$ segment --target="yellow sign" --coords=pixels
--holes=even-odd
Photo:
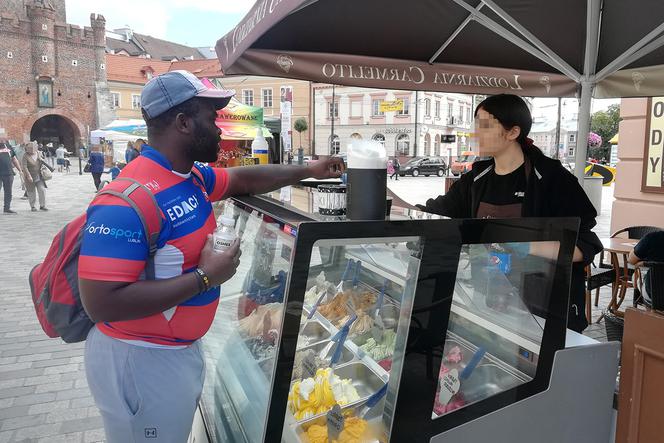
[[[404,103],[403,99],[398,99],[391,101],[380,101],[379,108],[381,113],[387,112],[402,111],[404,108]]]
[[[663,165],[664,161],[664,97],[651,97],[649,101],[647,120],[646,124],[647,128],[644,157],[644,164],[642,186],[642,192],[649,192],[664,193],[664,169]]]

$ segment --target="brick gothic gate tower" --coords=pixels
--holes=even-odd
[[[72,152],[87,138],[89,132],[111,121],[113,117],[110,107],[110,96],[106,80],[105,59],[105,20],[103,16],[92,14],[90,20],[91,26],[83,28],[65,23],[65,0],[0,0],[0,93],[0,137],[21,143],[35,138],[45,142],[62,143]]]

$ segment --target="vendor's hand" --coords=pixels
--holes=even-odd
[[[213,240],[212,235],[208,235],[205,245],[201,253],[198,267],[206,273],[209,277],[211,286],[217,286],[227,281],[235,274],[240,261],[241,252],[240,247],[240,241],[236,240],[226,251],[216,253],[213,249]]]
[[[312,178],[320,179],[339,178],[345,170],[345,166],[342,157],[330,157],[324,160],[319,160],[311,163],[308,167]]]

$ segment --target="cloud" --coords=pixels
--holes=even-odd
[[[169,1],[151,0],[67,0],[67,22],[84,26],[90,26],[89,17],[91,13],[100,13],[106,18],[106,29],[115,29],[127,25],[138,32],[160,38],[166,38],[168,26],[172,16],[172,12],[168,5]]]
[[[189,0],[168,0],[164,3],[170,3],[173,7],[180,8],[189,8],[209,12],[228,14],[246,14],[254,4],[256,0],[236,0],[230,1],[226,0],[214,1],[201,1],[193,3]]]

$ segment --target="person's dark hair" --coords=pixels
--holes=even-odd
[[[174,107],[154,118],[149,119],[143,110],[142,111],[143,117],[146,122],[148,132],[156,130],[162,130],[169,126],[174,120],[177,115],[181,113],[191,117],[196,117],[201,109],[201,99],[197,97],[194,97]]]
[[[521,97],[511,94],[500,94],[487,97],[476,107],[474,115],[477,117],[478,111],[482,109],[489,113],[500,122],[503,127],[507,130],[517,126],[521,129],[517,142],[524,146],[528,146],[528,135],[532,126],[532,116],[526,103]]]

